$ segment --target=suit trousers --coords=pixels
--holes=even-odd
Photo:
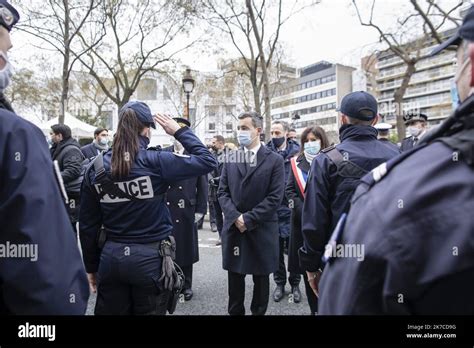
[[[245,309],[244,305],[245,295],[245,275],[236,273],[229,271],[228,274],[228,292],[229,296],[228,313],[231,315],[245,315]],[[253,275],[254,288],[253,289],[253,295],[251,305],[251,311],[252,315],[264,315],[267,309],[269,300],[269,294],[270,290],[269,285],[269,275]]]

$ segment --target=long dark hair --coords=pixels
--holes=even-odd
[[[303,132],[301,136],[300,143],[301,144],[299,155],[303,154],[304,150],[304,144],[305,142],[306,144],[308,135],[311,133],[315,135],[315,137],[321,141],[321,149],[324,149],[330,146],[326,133],[323,128],[322,128],[318,126],[311,126],[306,128]]]
[[[128,176],[137,154],[139,150],[139,136],[145,127],[138,119],[135,113],[132,109],[125,109],[119,116],[119,121],[117,131],[115,135],[112,147],[111,170],[113,179],[121,179]]]

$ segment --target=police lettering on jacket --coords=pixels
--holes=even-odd
[[[119,182],[114,183],[119,189],[127,194],[132,196],[138,199],[149,199],[154,198],[154,193],[152,184],[150,176],[142,176],[129,181]],[[129,201],[131,200],[127,198],[120,198],[114,195],[110,194],[105,194],[100,201],[102,203],[117,203]],[[103,189],[100,184],[94,184],[95,188],[98,194],[101,195]]]

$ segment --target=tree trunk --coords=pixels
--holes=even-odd
[[[65,48],[63,60],[62,77],[62,90],[60,104],[60,113],[58,123],[64,125],[65,115],[68,109],[68,103],[69,81],[69,76],[70,54],[71,54],[70,47],[70,15],[69,8],[67,0],[63,0],[64,7],[64,11],[65,15],[64,20],[64,40]]]
[[[416,69],[415,65],[417,60],[411,60],[408,64],[400,87],[395,91],[394,96],[394,101],[396,109],[396,121],[397,127],[398,141],[401,142],[405,137],[406,130],[405,129],[405,124],[403,118],[404,111],[403,108],[403,98],[408,87],[411,77],[415,73]]]
[[[260,66],[262,70],[263,88],[263,94],[265,113],[265,139],[270,139],[271,121],[271,111],[270,100],[269,81],[267,68],[267,64],[263,47],[262,41],[253,11],[252,4],[252,0],[246,0],[246,4],[247,8],[251,21],[260,56]]]

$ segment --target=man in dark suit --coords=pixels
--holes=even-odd
[[[427,122],[428,118],[425,114],[419,113],[410,113],[404,116],[405,123],[408,132],[410,136],[402,140],[400,151],[404,152],[410,150],[417,145],[419,141],[425,134],[427,130]]]
[[[239,150],[229,153],[224,164],[218,191],[219,202],[224,214],[224,225],[222,231],[223,268],[228,271],[228,286],[229,300],[228,311],[230,315],[245,315],[244,299],[245,295],[245,275],[252,274],[254,283],[253,296],[251,306],[252,315],[265,315],[268,306],[269,294],[269,275],[278,269],[279,261],[279,239],[277,210],[282,202],[284,191],[284,167],[282,157],[263,146],[260,141],[260,135],[262,131],[262,117],[254,112],[247,112],[239,115],[239,142],[242,146]]]
[[[193,295],[192,286],[193,268],[193,264],[199,261],[198,236],[197,222],[205,215],[207,210],[208,188],[208,184],[207,175],[205,175],[176,182],[170,185],[167,194],[167,205],[172,217],[173,229],[172,234],[176,241],[176,262],[182,270],[185,276],[185,283],[183,287],[182,292],[186,301],[192,300]],[[188,154],[179,142],[175,141],[173,146],[163,149],[163,151],[168,151],[173,152],[178,156],[187,156]],[[174,118],[180,125],[191,126],[188,120],[180,118]]]
[[[108,141],[109,143],[108,134],[108,130],[104,128],[97,128],[94,132],[94,138],[93,142],[80,148],[85,158],[90,159],[96,156],[103,151],[108,151]]]

